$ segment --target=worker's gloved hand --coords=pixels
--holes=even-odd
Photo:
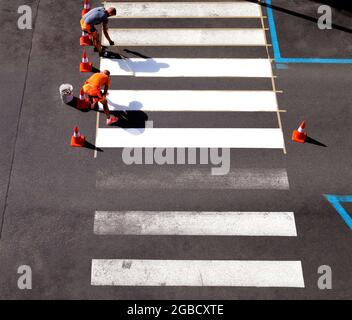
[[[111,47],[112,46],[115,44],[114,41],[109,41]]]

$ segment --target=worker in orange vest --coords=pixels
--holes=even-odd
[[[108,41],[110,45],[114,45],[114,41],[112,41],[108,33],[107,29],[108,22],[108,18],[116,15],[116,8],[110,8],[106,9],[103,7],[99,7],[91,10],[83,16],[80,22],[82,31],[87,32],[91,39],[92,39],[93,45],[98,52],[100,56],[104,56],[105,51],[105,47],[103,47],[100,41],[98,32],[95,27],[95,26],[102,23],[103,28],[103,32],[105,37]]]
[[[93,74],[90,78],[86,80],[82,88],[84,92],[88,97],[91,104],[91,108],[94,109],[99,102],[103,104],[104,112],[107,117],[107,125],[111,125],[119,120],[119,117],[111,116],[109,110],[106,98],[107,93],[108,95],[108,90],[110,86],[110,73],[107,69],[102,72]]]

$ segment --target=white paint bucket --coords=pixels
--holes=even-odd
[[[63,102],[64,103],[70,103],[73,99],[74,98],[73,93],[73,86],[70,84],[62,84],[59,89],[60,95]]]

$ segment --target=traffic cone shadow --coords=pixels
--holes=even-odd
[[[328,146],[308,136],[307,137],[305,142],[311,144],[323,147],[327,147]]]
[[[100,152],[105,152],[100,148],[96,147],[95,145],[87,141],[85,141],[85,143],[83,147],[88,149]]]
[[[90,72],[93,73],[100,73],[101,71],[101,70],[93,66],[92,67]]]

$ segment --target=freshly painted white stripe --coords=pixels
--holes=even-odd
[[[299,261],[258,261],[208,260],[140,260],[134,259],[130,260],[124,259],[100,260],[92,259],[91,280],[91,285],[100,286],[215,286],[238,287],[288,287],[305,288],[301,262]]]
[[[188,235],[211,236],[288,236],[293,237],[297,236],[295,221],[293,212],[210,212],[198,211],[194,212],[188,211],[117,211],[113,212],[101,211],[96,211],[94,223],[94,233],[100,235]]]
[[[227,175],[211,175],[211,170],[208,168],[199,168],[181,167],[174,171],[167,167],[163,168],[159,168],[157,172],[153,170],[133,171],[122,170],[118,171],[98,170],[96,178],[96,188],[103,190],[194,190],[285,190],[289,190],[289,183],[286,169],[259,169],[255,168],[247,169],[232,169]]]
[[[165,28],[159,29],[155,28],[151,29],[129,28],[128,29],[120,28],[110,28],[108,33],[117,46],[265,46],[265,31],[261,28],[248,28],[244,29],[236,28],[190,28],[186,29],[178,28]],[[103,35],[103,44],[107,46],[110,44]]]
[[[116,8],[117,12],[116,18],[260,18],[260,7],[256,4],[245,2],[105,2],[105,8],[113,7]]]
[[[152,90],[148,91],[140,90],[110,90],[107,99],[110,110],[122,110],[133,111],[137,110],[150,111],[218,111],[228,112],[226,111],[263,112],[270,111],[275,112],[278,110],[278,106],[275,92],[271,91],[196,91],[174,90],[169,91],[165,90]]]
[[[245,148],[282,149],[284,145],[283,135],[280,129],[265,128],[261,129],[244,128],[146,128],[140,135],[132,134],[127,130],[119,128],[99,128],[97,132],[97,137],[96,141],[97,147],[112,148],[122,148],[127,147],[136,148],[140,147],[144,148],[148,148],[152,147],[157,148]]]
[[[144,59],[140,58],[124,59],[113,59],[101,58],[100,70],[109,70],[112,76],[125,76],[148,77],[260,77],[271,78],[272,74],[270,59],[247,59],[225,58],[201,59],[203,58],[166,58]]]

